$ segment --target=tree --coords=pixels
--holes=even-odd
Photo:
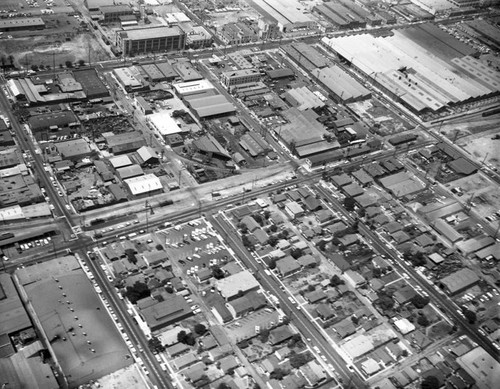
[[[379,268],[375,268],[372,270],[372,274],[374,278],[380,278],[380,277],[382,274],[382,270]]]
[[[231,389],[231,387],[224,382],[220,383],[217,387],[217,389]]]
[[[197,323],[194,327],[194,332],[199,335],[201,335],[205,334],[207,330],[206,326],[200,323]]]
[[[377,301],[377,303],[383,311],[387,311],[392,309],[393,308],[395,303],[392,297],[392,296],[389,295],[385,293],[379,293],[379,298]]]
[[[297,248],[293,248],[290,252],[290,255],[295,259],[297,259],[301,257],[303,253],[302,254],[302,250]]]
[[[421,296],[420,294],[416,294],[411,300],[412,304],[418,309],[422,309],[429,303],[430,299],[427,297]]]
[[[31,70],[35,71],[35,72],[39,70],[39,69],[38,65],[34,64],[32,65],[31,66]]]
[[[82,59],[78,60],[79,67],[80,66],[84,66],[85,65],[85,61]]]
[[[68,68],[72,68],[73,67],[73,63],[72,62],[68,60],[68,61],[65,62],[65,66]]]
[[[266,220],[268,220],[270,218],[271,214],[272,213],[268,210],[265,210],[263,215]]]
[[[309,284],[307,288],[307,289],[309,292],[313,292],[315,290],[315,286],[311,284]]]
[[[285,370],[281,368],[276,368],[270,375],[270,379],[282,380],[284,377],[288,375],[288,372]]]
[[[250,250],[253,250],[254,247],[252,243],[248,237],[247,235],[243,235],[242,238],[242,242],[245,247]]]
[[[134,304],[139,300],[146,297],[150,296],[151,293],[148,287],[145,283],[138,281],[132,286],[128,286],[126,290],[125,295],[130,301],[133,305]]]
[[[212,274],[214,277],[215,278],[219,280],[225,277],[225,273],[224,272],[219,266],[215,265],[212,268]]]
[[[268,342],[267,341],[269,337],[270,333],[271,332],[267,329],[262,329],[259,335],[259,338],[262,343]]]
[[[256,214],[254,215],[253,216],[254,220],[260,225],[262,226],[263,224],[263,219],[261,215],[257,214]]]
[[[270,231],[274,233],[275,232],[277,232],[278,228],[275,224],[272,224],[269,228]]]
[[[148,340],[148,345],[151,351],[157,353],[165,351],[165,346],[163,346],[161,342],[157,337],[153,336],[152,338]]]
[[[274,236],[270,236],[268,240],[268,244],[272,247],[275,247],[278,242],[278,237],[277,237],[273,235]]]
[[[435,376],[429,375],[422,380],[421,385],[421,389],[439,389],[440,385],[439,381]]]
[[[427,327],[430,323],[428,319],[425,315],[421,314],[423,315],[419,315],[418,320],[417,318],[417,323],[422,326],[425,327]]]
[[[338,275],[333,275],[330,281],[330,286],[336,287],[335,286],[346,284],[345,283],[345,281],[341,279]]]
[[[304,365],[312,359],[311,355],[307,352],[299,353],[292,352],[289,356],[289,360],[292,367],[297,369]]]
[[[187,334],[186,331],[181,331],[177,334],[177,338],[178,342],[188,345],[193,346],[196,342],[194,337],[192,333]]]
[[[355,209],[356,201],[351,197],[349,196],[344,199],[343,203],[345,210],[349,211],[353,211]]]
[[[170,294],[173,294],[174,293],[174,289],[170,286],[166,286],[165,289],[166,292]]]
[[[162,245],[160,244],[158,244],[155,246],[156,250],[161,251],[164,249]]]
[[[274,258],[270,260],[268,264],[269,269],[274,270],[276,267],[276,258],[275,260]]]

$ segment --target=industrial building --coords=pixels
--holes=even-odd
[[[32,18],[20,18],[0,19],[0,32],[7,32],[25,30],[40,30],[45,28],[45,24],[42,18],[38,17]]]
[[[130,192],[134,196],[144,196],[142,195],[150,196],[164,192],[163,191],[163,186],[160,180],[156,175],[152,174],[148,174],[131,178],[124,180],[124,182],[127,186]]]
[[[141,133],[137,131],[132,131],[110,136],[103,135],[108,145],[109,151],[116,155],[125,153],[135,151],[147,144]]]
[[[150,297],[138,301],[137,304],[139,311],[144,318],[151,331],[156,331],[162,328],[187,318],[193,316],[193,312],[186,300],[181,296],[173,294],[170,294],[166,293],[162,293],[162,302],[155,300]]]
[[[350,103],[367,99],[371,97],[371,92],[337,65],[326,68],[313,70],[312,74],[321,84],[325,86],[335,100],[345,103]]]
[[[62,128],[78,126],[79,124],[78,119],[72,111],[67,110],[65,111],[53,112],[32,116],[28,118],[28,123],[30,127],[33,132],[40,132],[49,130],[52,131],[57,131]]]
[[[233,300],[249,292],[258,290],[260,286],[259,282],[255,278],[248,270],[243,270],[243,271],[236,273],[222,279],[216,281],[216,286],[222,296],[228,301]]]
[[[147,120],[148,125],[153,129],[157,131],[162,138],[175,134],[179,134],[188,131],[181,128],[174,118],[171,117],[169,111],[162,111],[148,115]]]
[[[88,99],[93,99],[100,98],[110,95],[108,90],[97,74],[96,70],[93,68],[88,69],[80,70],[73,70],[72,73],[75,80],[80,83],[85,94]]]
[[[186,96],[185,101],[186,103],[196,116],[197,118],[202,119],[226,116],[235,112],[237,108],[232,103],[228,101],[226,97],[219,94],[208,96],[204,95],[200,96],[194,95]]]
[[[323,38],[322,42],[345,60],[350,62],[388,94],[416,113],[434,112],[442,110],[448,107],[497,95],[500,90],[500,73],[482,65],[471,57],[476,50],[437,27],[429,23],[403,29],[393,30],[390,35],[376,37],[370,34],[365,34],[334,38]]]
[[[495,386],[495,382],[500,382],[500,363],[481,347],[477,347],[456,359],[458,363],[475,381],[474,386],[480,389],[490,389]]]
[[[120,17],[127,15],[134,15],[134,10],[130,6],[117,4],[119,5],[114,5],[100,6],[99,9],[102,15],[102,20],[99,22],[103,24],[116,23],[120,22]]]
[[[148,53],[177,51],[184,48],[185,40],[185,33],[177,26],[168,27],[162,26],[160,27],[155,27],[135,29],[125,30],[117,32],[117,45],[121,50],[122,54],[127,56],[132,55]]]
[[[311,15],[306,7],[297,0],[253,0],[252,5],[266,18],[276,21],[281,31],[285,33],[300,30],[310,30],[317,27],[317,22]]]
[[[54,259],[15,271],[16,286],[22,291],[21,295],[29,311],[33,313],[34,322],[39,331],[44,344],[54,356],[53,362],[58,366],[58,370],[62,372],[69,388],[73,389],[130,365],[134,360],[125,358],[128,350],[120,334],[78,261],[72,255]]]

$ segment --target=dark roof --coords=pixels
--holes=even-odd
[[[32,116],[28,120],[29,125],[33,131],[42,130],[54,126],[63,127],[68,125],[72,123],[78,123],[78,119],[72,111],[67,110],[65,111],[53,112]]]
[[[220,157],[227,159],[231,159],[230,155],[224,148],[211,134],[207,134],[194,141],[193,144],[197,149],[206,153],[210,153],[215,154]]]
[[[476,166],[464,158],[460,158],[456,159],[449,163],[448,164],[449,167],[457,173],[465,175],[469,175],[474,173],[478,170]]]
[[[282,68],[278,69],[275,69],[266,71],[267,76],[268,76],[272,79],[278,79],[282,78],[293,77],[295,74],[292,69],[288,68]]]
[[[81,84],[83,90],[89,99],[110,95],[106,87],[97,74],[94,68],[91,69],[72,71],[74,79]]]

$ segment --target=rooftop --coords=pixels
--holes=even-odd
[[[111,318],[102,304],[89,280],[74,257],[68,256],[55,259],[17,270],[15,274],[19,283],[28,297],[35,313],[45,334],[51,343],[53,349],[71,388],[75,388],[86,383],[90,380],[94,380],[131,364],[132,360],[125,357],[129,352]]]

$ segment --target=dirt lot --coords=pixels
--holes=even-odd
[[[468,199],[472,196],[474,196],[473,203],[474,203],[473,210],[483,217],[491,215],[500,209],[500,193],[497,185],[493,183],[481,174],[478,173],[455,181],[445,185],[450,188],[455,187],[460,187],[465,194],[464,195],[463,200]]]
[[[493,139],[495,136],[500,135],[500,131],[497,126],[496,129],[483,134],[480,136],[467,136],[459,139],[458,144],[480,161],[484,161],[488,166],[500,169],[500,155],[498,152],[498,148],[500,145],[500,139]]]
[[[0,45],[2,48],[0,54],[7,57],[11,54],[14,58],[14,64],[18,66],[22,66],[30,68],[33,65],[53,66],[53,62],[58,67],[68,61],[75,62],[81,59],[87,62],[89,57],[88,52],[89,48],[91,61],[100,61],[108,58],[107,54],[99,45],[92,35],[88,34],[82,34],[77,36],[70,41],[60,40],[59,36],[42,36],[22,37],[7,40],[3,39]]]

